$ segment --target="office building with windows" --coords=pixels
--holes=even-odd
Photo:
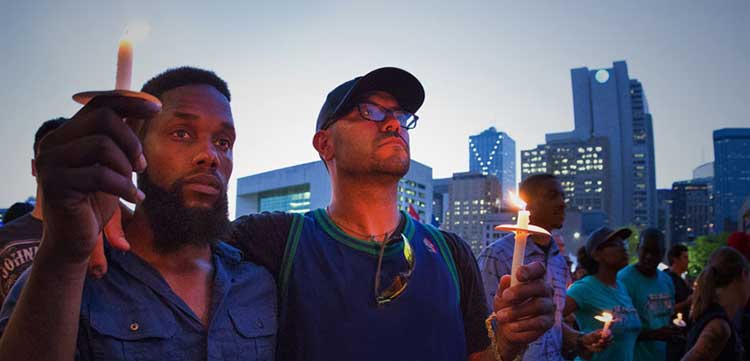
[[[486,241],[484,225],[484,219],[487,214],[500,212],[501,206],[501,186],[497,177],[478,173],[464,172],[466,173],[454,173],[449,183],[448,198],[449,196],[448,208],[444,209],[444,221],[441,228],[455,233],[462,237],[470,246],[475,255],[479,254],[486,245]]]
[[[584,149],[601,147],[604,154],[596,154],[602,166],[600,178],[592,178],[588,185],[584,179],[583,189],[602,189],[606,197],[583,197],[586,201],[568,205],[585,211],[598,209],[606,215],[607,223],[614,227],[632,225],[641,228],[656,226],[657,218],[654,153],[654,141],[651,116],[641,82],[629,77],[627,66],[624,61],[618,61],[610,68],[597,69],[579,68],[571,70],[575,129],[569,132],[546,134],[546,146],[553,147],[557,144]],[[540,158],[541,163],[530,160],[526,163],[525,150],[522,154],[522,176],[543,172],[554,172],[554,166]],[[567,183],[564,187],[569,192],[576,189]],[[540,157],[540,146],[535,149]]]
[[[714,181],[715,203],[715,224],[717,232],[730,231],[737,229],[737,215],[743,202],[750,194],[750,128],[726,128],[713,131],[714,153]]]

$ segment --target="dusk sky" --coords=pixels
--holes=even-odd
[[[70,97],[78,91],[111,89],[114,85],[117,44],[128,26],[149,27],[148,35],[135,43],[134,88],[166,68],[189,65],[212,69],[229,83],[238,138],[234,151],[234,172],[230,184],[230,214],[234,215],[235,178],[319,159],[311,144],[315,120],[326,94],[340,83],[382,66],[397,66],[412,72],[425,85],[426,98],[417,128],[411,131],[412,158],[433,168],[434,178],[468,170],[468,137],[492,126],[509,134],[517,143],[517,152],[544,142],[545,133],[572,130],[573,116],[570,69],[585,66],[592,69],[610,67],[613,61],[626,60],[631,77],[642,81],[654,124],[657,188],[671,187],[671,182],[690,178],[693,168],[713,159],[712,130],[727,127],[750,127],[750,72],[746,71],[750,53],[750,1],[477,1],[451,2],[425,1],[234,1],[47,1],[3,1],[0,7],[0,81],[2,85],[0,131],[2,172],[1,209],[35,194],[35,182],[29,171],[34,131],[45,119],[73,115],[79,107]]]

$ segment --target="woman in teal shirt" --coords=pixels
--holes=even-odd
[[[571,285],[567,292],[564,316],[574,312],[581,331],[588,333],[603,327],[602,323],[593,317],[608,311],[613,315],[614,319],[609,328],[612,333],[613,341],[604,351],[593,354],[590,360],[632,361],[636,342],[641,326],[638,314],[624,286],[617,281],[617,272],[628,264],[628,255],[625,242],[632,232],[626,228],[622,228],[615,231],[605,227],[601,227],[592,233],[587,241],[584,249],[579,252],[578,260],[588,272],[587,276]]]

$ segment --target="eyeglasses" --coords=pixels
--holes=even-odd
[[[362,117],[370,121],[381,122],[385,120],[388,114],[390,114],[399,121],[401,127],[408,130],[415,128],[419,117],[416,115],[404,110],[391,110],[372,103],[359,103],[357,106],[359,112]]]
[[[378,305],[382,305],[392,301],[403,293],[406,287],[415,267],[415,263],[412,249],[406,236],[402,232],[401,237],[404,243],[403,254],[407,262],[408,268],[405,272],[401,272],[395,276],[389,287],[381,292],[380,289],[380,276],[384,252],[388,239],[385,240],[381,246],[379,254],[377,268],[375,276],[375,281],[374,288],[376,296],[376,301]]]

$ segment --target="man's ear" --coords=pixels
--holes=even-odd
[[[31,159],[31,172],[32,176],[36,177],[37,175],[35,159]]]
[[[314,135],[313,140],[313,147],[318,151],[319,155],[323,161],[328,161],[332,159],[334,155],[335,151],[331,137],[330,130],[320,130]]]

